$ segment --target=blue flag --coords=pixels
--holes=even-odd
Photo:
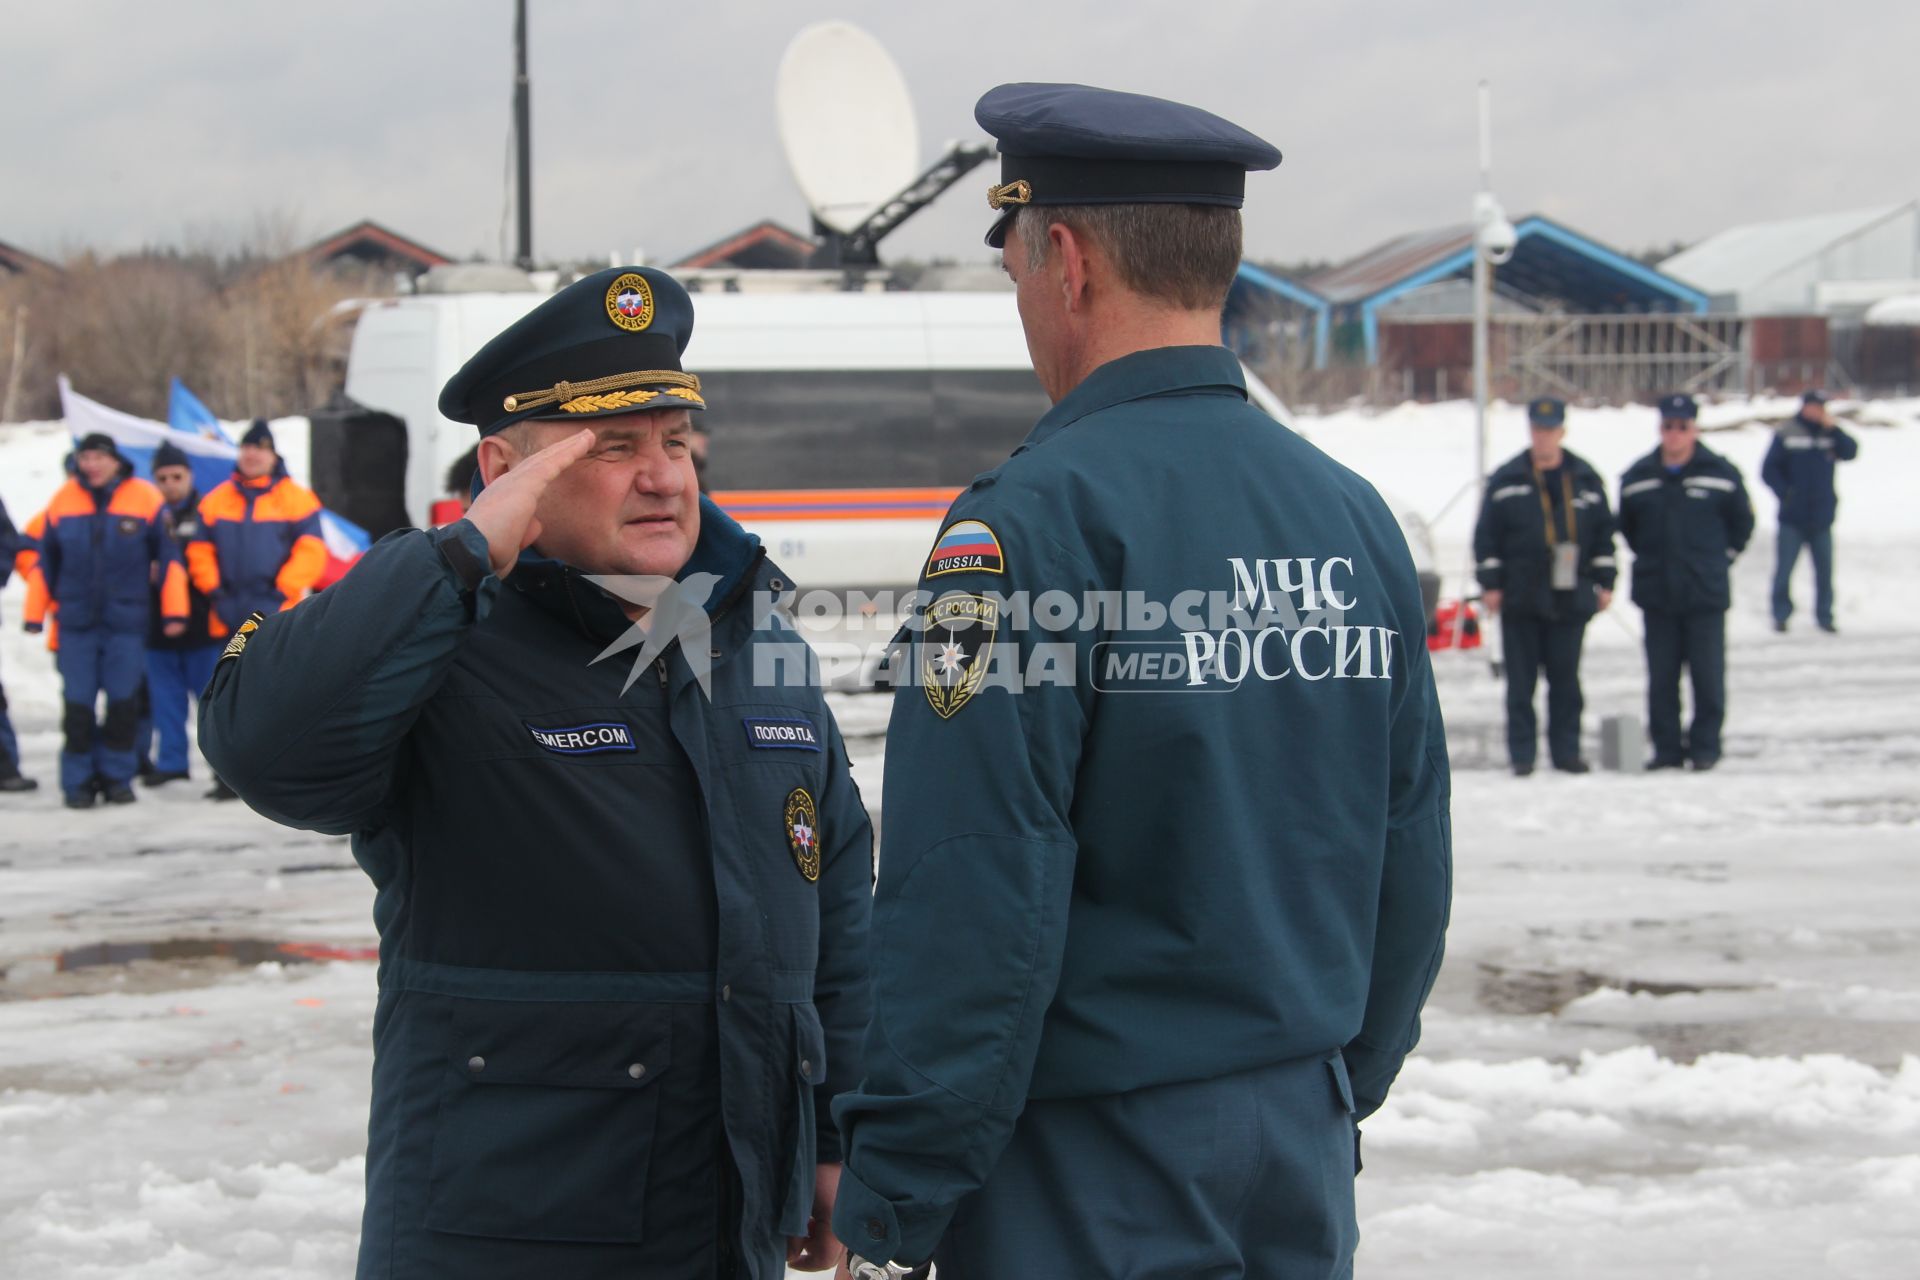
[[[215,416],[177,377],[170,378],[169,424],[174,430],[198,435],[230,445],[234,443],[224,430]]]

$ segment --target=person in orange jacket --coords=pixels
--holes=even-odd
[[[135,772],[139,690],[143,681],[151,585],[159,584],[164,628],[170,635],[184,631],[188,614],[187,576],[177,547],[168,530],[163,495],[151,484],[136,477],[110,437],[94,432],[81,440],[74,456],[74,475],[55,493],[44,514],[39,567],[49,601],[58,606],[62,633],[56,662],[64,684],[64,744],[60,762],[61,784],[69,808],[88,809],[100,793],[111,804],[131,803],[136,798],[130,784]],[[96,718],[95,702],[104,692],[106,703],[104,722]]]
[[[199,502],[200,528],[184,549],[192,585],[210,599],[212,612],[206,623],[211,637],[217,640],[233,632],[253,613],[267,615],[294,606],[312,589],[327,566],[327,553],[318,528],[321,504],[313,492],[291,480],[265,419],[255,419],[239,444],[234,474]],[[225,800],[236,796],[218,777],[208,799]]]
[[[201,528],[184,550],[192,585],[208,596],[213,606],[208,628],[216,639],[232,632],[254,612],[269,614],[293,606],[312,588],[326,566],[326,550],[319,531],[320,502],[313,492],[290,479],[266,421],[256,418],[240,443],[234,474],[200,501]]]

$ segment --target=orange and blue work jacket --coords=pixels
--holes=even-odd
[[[185,621],[189,610],[187,574],[166,520],[165,503],[160,491],[147,481],[129,476],[92,490],[76,478],[69,478],[48,504],[39,538],[40,568],[47,599],[58,607],[61,625],[68,633],[95,628],[145,635],[149,623],[150,587],[158,583],[162,618]]]
[[[270,614],[296,604],[311,589],[326,567],[326,550],[319,531],[320,502],[311,491],[288,478],[283,462],[270,475],[251,481],[236,473],[206,496],[199,505],[201,531],[189,541],[185,553],[192,584],[211,599],[210,636],[226,636],[252,613]]]
[[[54,616],[57,611],[48,595],[44,578],[40,570],[40,542],[46,528],[46,513],[44,509],[28,520],[20,530],[21,538],[14,556],[14,570],[26,584],[26,597],[23,609],[23,621],[30,628],[40,625],[45,631],[47,649],[57,651],[57,622]]]

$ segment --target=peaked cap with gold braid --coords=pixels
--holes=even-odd
[[[698,378],[683,371],[680,360],[693,331],[694,309],[686,289],[665,272],[644,267],[614,267],[592,274],[558,291],[484,345],[445,385],[438,409],[447,418],[476,425],[484,436],[524,420],[574,420],[619,413],[675,408],[705,409]]]

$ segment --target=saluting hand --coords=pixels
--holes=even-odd
[[[465,515],[487,540],[491,568],[503,580],[511,571],[520,553],[540,537],[541,525],[535,514],[539,500],[551,482],[590,450],[596,437],[591,429],[584,429],[521,460],[484,487]]]
[[[1596,603],[1598,611],[1606,611],[1609,607],[1614,593],[1608,589],[1597,589]]]

